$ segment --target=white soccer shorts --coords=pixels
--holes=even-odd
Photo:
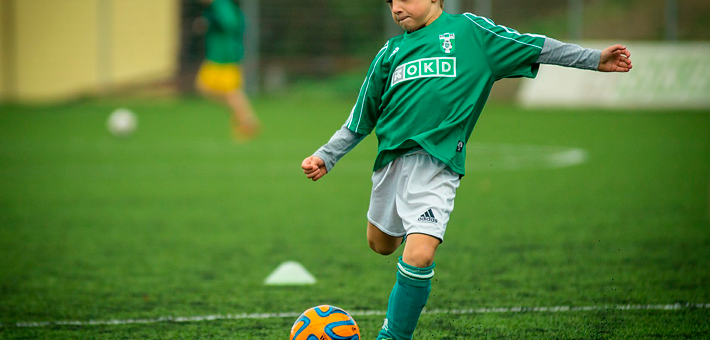
[[[372,176],[373,185],[368,213],[368,220],[385,234],[395,237],[402,237],[413,233],[430,235],[437,238],[443,242],[446,227],[454,207],[454,200],[457,189],[460,183],[460,176],[451,170],[443,163],[423,150],[417,150],[399,157],[384,167],[374,172]]]

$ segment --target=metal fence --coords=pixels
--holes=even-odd
[[[284,87],[296,79],[328,77],[345,71],[364,68],[387,39],[402,31],[393,23],[385,1],[319,0],[304,1],[282,0],[237,0],[247,17],[248,23],[245,41],[247,53],[244,64],[250,92],[265,91]],[[450,13],[472,12],[523,32],[539,33],[567,41],[587,40],[646,41],[677,40],[710,40],[710,1],[704,0],[446,0],[445,10]],[[181,82],[186,90],[191,89],[192,77],[204,53],[202,37],[191,29],[192,21],[201,14],[202,6],[195,0],[182,0],[182,37],[180,53]]]

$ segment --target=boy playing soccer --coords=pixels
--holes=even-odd
[[[383,255],[392,254],[406,238],[403,254],[397,265],[397,280],[390,294],[385,321],[377,339],[411,339],[419,317],[430,293],[435,251],[444,238],[445,229],[454,205],[455,194],[465,170],[466,145],[495,81],[503,78],[520,77],[534,78],[541,63],[608,72],[627,72],[632,68],[629,51],[622,45],[610,46],[602,51],[586,49],[538,35],[523,34],[473,14],[453,15],[443,12],[443,0],[387,0],[394,20],[407,32],[389,40],[373,60],[356,102],[346,122],[327,143],[302,162],[303,172],[315,182],[331,171],[336,162],[374,130],[378,138],[378,152],[372,177],[373,185],[368,213],[367,239],[372,250]]]
[[[231,120],[233,136],[240,140],[248,140],[259,134],[260,124],[243,89],[242,81],[241,60],[244,54],[243,37],[245,22],[244,14],[233,0],[201,0],[207,6],[203,14],[203,19],[200,23],[207,24],[205,39],[206,55],[196,77],[195,83],[196,87],[202,94],[219,100],[227,104],[231,112]]]

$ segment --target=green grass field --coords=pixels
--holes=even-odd
[[[350,311],[384,312],[395,273],[396,255],[385,257],[372,253],[365,241],[365,221],[376,142],[371,136],[341,161],[327,177],[315,184],[304,178],[299,163],[328,139],[347,117],[354,97],[350,89],[339,95],[324,85],[302,86],[287,94],[258,97],[254,104],[265,125],[264,134],[249,144],[232,142],[226,113],[219,105],[196,98],[92,100],[53,106],[0,106],[0,339],[286,339],[296,314],[318,304],[332,304]],[[445,240],[437,255],[437,270],[428,307],[414,336],[421,339],[710,339],[710,113],[686,111],[524,110],[510,105],[490,104],[484,112],[469,145],[468,174],[463,178]],[[282,261],[298,260],[319,280],[314,286],[276,287],[263,285],[264,280]],[[105,129],[106,116],[116,107],[129,107],[140,119],[138,132],[129,139],[112,138]],[[384,316],[355,314],[364,339],[374,339]],[[570,166],[550,165],[565,150],[575,150],[578,163]],[[169,321],[165,318],[208,316],[216,320]],[[116,324],[88,324],[92,321],[116,320]],[[226,317],[263,312],[261,317]]]

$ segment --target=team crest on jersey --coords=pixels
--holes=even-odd
[[[440,47],[443,52],[447,54],[454,52],[455,48],[455,34],[453,33],[446,33],[439,35],[440,43]]]

